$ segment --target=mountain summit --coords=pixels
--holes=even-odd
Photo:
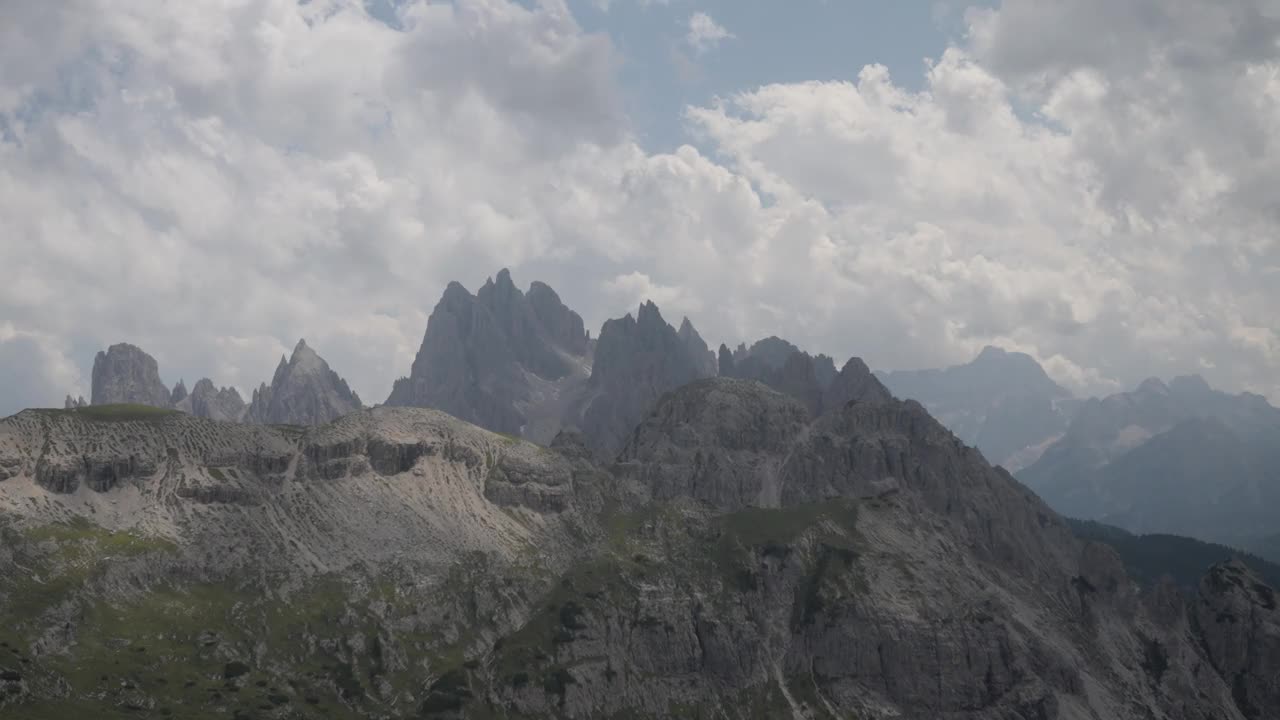
[[[171,393],[161,380],[156,360],[140,348],[129,343],[120,343],[110,346],[105,352],[99,352],[95,358],[92,373],[91,405],[125,404],[138,404],[164,408],[170,405]]]
[[[605,457],[619,450],[633,427],[661,394],[695,379],[715,375],[715,358],[687,317],[678,331],[666,322],[654,302],[643,303],[636,315],[607,321],[595,341],[585,330],[582,318],[566,306],[550,285],[534,281],[527,292],[520,291],[505,268],[473,294],[457,282],[450,283],[430,316],[424,337],[409,376],[396,381],[386,405],[435,408],[493,431],[519,436],[547,446],[563,430],[580,430],[588,447]]]
[[[325,423],[360,409],[362,404],[359,398],[346,383],[303,339],[298,341],[288,361],[282,356],[270,385],[262,384],[253,394],[252,400],[245,413],[245,420],[252,423],[306,425]]]
[[[1035,461],[1041,451],[1064,433],[1078,403],[1069,392],[1054,382],[1031,356],[987,345],[970,363],[939,369],[882,372],[876,374],[896,397],[916,399],[964,441],[980,449],[989,460],[1015,471]]]
[[[409,376],[396,381],[386,405],[435,408],[494,431],[523,436],[545,444],[559,432],[569,400],[589,377],[594,344],[584,329],[582,318],[563,304],[557,293],[544,283],[534,282],[525,294],[514,285],[508,270],[503,269],[474,295],[456,281],[449,284],[428,319],[428,325]]]

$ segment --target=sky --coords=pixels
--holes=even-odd
[[[474,289],[505,266],[519,285],[547,281],[594,328],[652,298],[672,323],[687,315],[714,347],[778,334],[813,352],[862,357],[876,369],[935,367],[968,361],[987,343],[1030,353],[1061,383],[1082,396],[1130,388],[1144,378],[1199,372],[1217,387],[1280,398],[1280,45],[1280,0],[1008,0],[990,3],[847,0],[195,0],[181,2],[5,2],[0,54],[0,415],[88,392],[93,355],[113,342],[132,341],[156,357],[166,383],[208,377],[249,394],[302,336],[370,403],[380,402],[410,366],[432,308],[450,279]]]

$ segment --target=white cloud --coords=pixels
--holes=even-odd
[[[688,30],[685,37],[685,41],[696,54],[702,54],[715,49],[725,40],[736,37],[725,28],[716,22],[711,16],[704,12],[695,12],[690,17]]]
[[[1007,0],[999,11],[969,13],[971,44],[950,49],[930,68],[922,91],[912,93],[875,65],[848,81],[768,85],[686,112],[711,155],[686,146],[671,154],[649,154],[630,138],[615,87],[616,54],[606,37],[583,34],[561,1],[530,8],[502,0],[406,4],[397,30],[369,17],[357,0],[122,5],[101,0],[16,4],[0,29],[0,282],[0,372],[45,396],[0,397],[0,413],[86,389],[82,375],[95,349],[126,339],[154,352],[167,382],[207,375],[245,389],[269,377],[279,355],[303,335],[370,401],[380,401],[413,359],[433,303],[451,278],[473,287],[502,265],[522,282],[545,279],[595,327],[652,296],[672,321],[687,311],[709,342],[749,340],[775,333],[836,357],[858,353],[876,367],[920,367],[962,361],[990,342],[1030,351],[1073,388],[1099,391],[1201,367],[1214,384],[1280,396],[1275,308],[1280,306],[1280,224],[1269,191],[1280,177],[1280,64],[1274,47],[1248,33],[1273,33],[1266,6],[1234,2],[1195,11],[1149,0],[1133,11],[1095,0],[1047,4]]]

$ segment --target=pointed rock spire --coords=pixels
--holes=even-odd
[[[361,408],[362,404],[358,396],[302,338],[296,345],[290,358],[282,357],[270,385],[262,385],[254,392],[252,401],[244,414],[247,421],[265,424],[281,424],[308,425],[325,423]],[[230,404],[241,398],[233,388],[226,388],[213,395],[221,402]]]

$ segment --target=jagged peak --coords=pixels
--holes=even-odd
[[[646,300],[639,308],[636,318],[636,322],[641,325],[658,324],[666,324],[657,305],[651,300]]]
[[[474,297],[467,288],[457,281],[450,281],[447,285],[442,295],[441,302],[447,301],[470,300]]]

